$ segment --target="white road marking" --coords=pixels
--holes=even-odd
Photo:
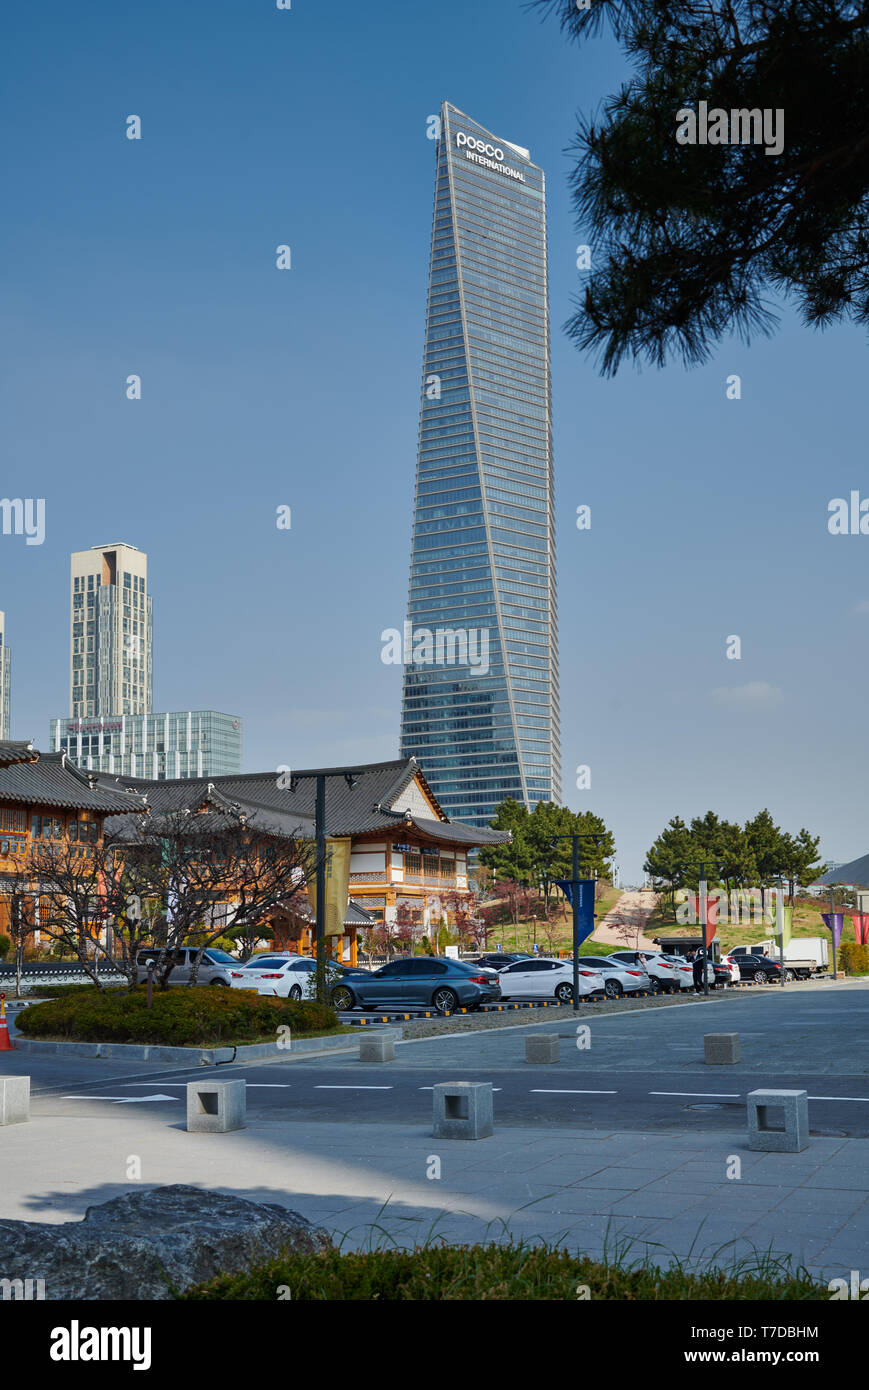
[[[424,1091],[432,1090],[435,1088],[432,1086],[422,1086],[417,1089]],[[499,1087],[492,1087],[493,1093],[498,1092],[503,1089]]]
[[[615,1090],[578,1090],[545,1088],[532,1088],[530,1093],[559,1094],[605,1094],[612,1095],[619,1093]]]
[[[317,1085],[314,1089],[337,1089],[360,1090],[384,1090],[395,1089],[390,1085],[376,1086],[378,1085]]]
[[[817,1101],[849,1101],[854,1102],[869,1103],[869,1097],[826,1096],[817,1096],[809,1095],[806,1099]]]
[[[180,1098],[162,1094],[153,1094],[148,1096],[138,1097],[119,1097],[90,1095],[84,1096],[68,1095],[61,1098],[68,1099],[106,1100],[115,1103],[142,1103],[152,1101],[179,1101]]]
[[[254,1083],[246,1082],[247,1088],[290,1088],[290,1083]],[[181,1088],[186,1088],[187,1083],[163,1083],[170,1086]],[[125,1083],[132,1087],[147,1087],[150,1083]],[[245,1078],[233,1078],[242,1080]]]
[[[683,1097],[731,1098],[739,1098],[742,1093],[702,1093],[659,1091],[649,1091],[648,1095]]]

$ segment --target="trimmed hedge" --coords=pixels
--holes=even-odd
[[[780,1265],[760,1258],[756,1266],[728,1272],[717,1269],[691,1274],[678,1267],[627,1269],[547,1246],[509,1245],[440,1246],[431,1244],[408,1251],[389,1249],[344,1254],[336,1250],[316,1255],[293,1255],[254,1266],[244,1275],[223,1274],[180,1295],[183,1300],[274,1301],[289,1298],[290,1309],[296,1301],[448,1301],[467,1300],[576,1301],[587,1287],[589,1299],[600,1301],[757,1301],[801,1301],[829,1299],[828,1291],[804,1272],[792,1274]]]
[[[292,1001],[233,989],[177,988],[154,992],[152,1009],[148,1011],[146,991],[115,988],[104,993],[93,986],[71,986],[63,996],[23,1009],[16,1019],[16,1026],[25,1036],[93,1042],[148,1043],[171,1045],[204,1045],[247,1042],[274,1039],[280,1026],[289,1025],[293,1036],[338,1029],[336,1011],[315,1001]]]
[[[73,993],[80,993],[84,991],[93,991],[94,987],[91,981],[79,983],[66,983],[53,986],[46,984],[37,985],[27,989],[27,997],[38,998],[61,998]],[[119,986],[109,986],[109,988],[116,988]]]
[[[838,965],[840,970],[849,975],[860,975],[869,974],[869,946],[847,941],[840,944],[838,955]]]

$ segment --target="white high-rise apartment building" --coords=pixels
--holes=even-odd
[[[72,553],[71,560],[70,603],[70,716],[77,719],[110,715],[149,714],[152,709],[152,601],[147,591],[147,556],[132,545],[117,543]]]
[[[5,613],[0,610],[0,740],[10,739],[11,683],[11,656],[6,643],[5,620]]]

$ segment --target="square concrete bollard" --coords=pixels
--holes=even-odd
[[[0,1076],[0,1127],[29,1121],[30,1089],[30,1076]]]
[[[747,1101],[749,1149],[768,1152],[800,1152],[808,1147],[809,1137],[808,1103],[806,1091],[793,1089],[759,1089],[748,1093]],[[770,1111],[783,1113],[784,1128],[769,1128]]]
[[[433,1088],[433,1132],[435,1138],[466,1140],[482,1139],[493,1135],[493,1089],[491,1083],[455,1082],[436,1084]]]
[[[559,1034],[543,1034],[539,1035],[526,1037],[525,1056],[526,1063],[535,1064],[544,1064],[559,1063]]]
[[[706,1064],[713,1065],[733,1064],[739,1062],[740,1056],[739,1035],[735,1033],[711,1033],[704,1036],[704,1060]]]
[[[187,1084],[187,1131],[194,1132],[224,1133],[244,1128],[246,1116],[246,1083],[242,1080],[210,1082],[191,1082]]]
[[[396,1031],[388,1032],[367,1034],[361,1037],[360,1042],[359,1061],[364,1062],[386,1062],[395,1060],[395,1042],[402,1035]]]

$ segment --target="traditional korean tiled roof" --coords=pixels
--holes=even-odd
[[[89,810],[110,816],[122,812],[144,811],[145,803],[141,794],[126,791],[118,786],[102,786],[95,775],[81,772],[65,753],[37,753],[35,760],[15,762],[0,768],[0,803],[21,803],[75,810]]]
[[[366,927],[379,926],[378,919],[361,907],[359,903],[350,898],[343,924],[345,926]],[[312,924],[315,920],[315,913],[308,898],[301,898],[292,907],[292,915]]]
[[[124,789],[147,798],[152,813],[199,809],[204,805],[220,810],[229,807],[245,815],[251,824],[306,838],[314,835],[316,775],[326,773],[326,832],[331,838],[414,827],[422,834],[442,841],[473,846],[509,841],[509,832],[481,829],[448,820],[430,790],[415,759],[410,757],[352,768],[352,787],[342,767],[220,776],[210,779],[185,779],[157,781],[93,773],[101,786]],[[419,815],[408,807],[408,793],[419,780],[439,818]]]
[[[34,761],[38,759],[39,754],[33,747],[32,742],[22,741],[0,740],[0,768],[4,768],[17,763]]]

